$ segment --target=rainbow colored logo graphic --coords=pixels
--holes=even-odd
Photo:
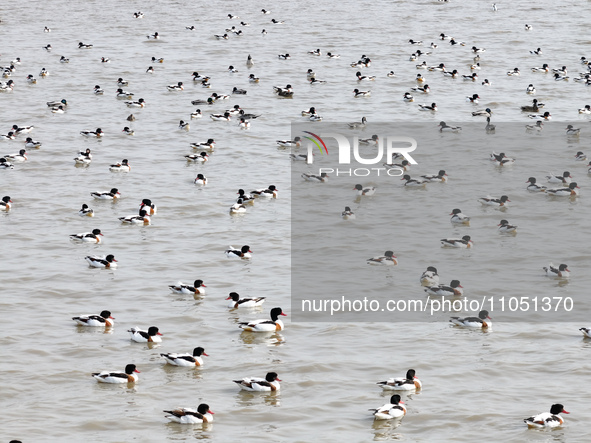
[[[323,151],[320,145],[321,143],[324,148],[325,153],[326,151],[326,155],[328,155],[328,150],[326,145],[322,139],[317,135],[311,132],[307,131],[303,131],[303,132],[311,135],[317,139],[320,143],[320,144],[314,139],[310,137],[306,136],[303,137],[311,141],[318,147],[322,154]]]

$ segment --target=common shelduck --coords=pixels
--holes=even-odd
[[[103,236],[100,229],[93,229],[92,232],[87,232],[83,233],[73,234],[69,236],[71,240],[78,242],[84,242],[101,243],[101,239],[100,236]]]
[[[400,395],[396,394],[390,397],[390,402],[385,404],[379,408],[375,409],[369,409],[373,412],[375,420],[381,420],[400,419],[406,415],[406,408],[401,400]]]
[[[427,287],[423,290],[430,295],[443,296],[463,296],[463,288],[461,285],[459,280],[452,280],[449,285],[440,284],[432,286]]]
[[[0,210],[7,211],[9,211],[11,207],[12,200],[11,200],[10,196],[4,196],[0,202]]]
[[[534,416],[524,419],[524,422],[527,424],[528,428],[553,428],[564,425],[564,420],[559,414],[563,413],[565,414],[569,414],[569,412],[565,410],[563,404],[553,404],[550,409],[550,412],[544,412]]]
[[[395,378],[391,378],[385,381],[377,382],[377,383],[383,390],[404,391],[408,391],[421,390],[422,384],[420,380],[416,376],[416,371],[413,369],[409,369],[407,372],[405,377]]]
[[[501,220],[498,226],[498,231],[502,233],[515,233],[518,226],[512,225],[506,220],[504,219],[502,220]]]
[[[130,166],[127,159],[123,159],[121,163],[113,164],[110,165],[109,170],[112,172],[129,172],[130,170]]]
[[[206,286],[200,278],[194,281],[194,286],[186,285],[180,282],[175,285],[169,285],[169,289],[174,293],[181,294],[204,295]]]
[[[346,206],[344,211],[343,211],[341,215],[344,220],[352,220],[356,218],[355,214],[354,213],[349,206]]]
[[[80,216],[94,217],[94,210],[90,208],[89,207],[87,204],[83,204],[82,207],[78,213],[79,217]]]
[[[111,372],[105,371],[98,373],[92,373],[92,375],[98,382],[105,383],[134,383],[138,381],[138,376],[135,374],[141,372],[136,369],[136,364],[129,364],[125,366],[125,370],[123,373],[119,372]]]
[[[357,191],[357,195],[360,196],[370,196],[374,195],[377,189],[376,187],[366,187],[364,188],[361,184],[357,184],[353,189],[353,190]]]
[[[250,259],[252,256],[252,251],[250,250],[250,246],[246,245],[245,245],[240,249],[236,249],[231,246],[230,245],[230,249],[226,250],[225,253],[228,258]]]
[[[547,276],[553,278],[570,278],[570,271],[566,264],[560,264],[559,267],[555,267],[551,262],[548,267],[542,267]]]
[[[88,262],[90,267],[93,267],[109,269],[116,268],[117,266],[117,261],[112,254],[110,254],[104,257],[96,256],[86,256],[85,259]]]
[[[430,265],[422,274],[420,278],[420,282],[422,286],[426,286],[428,287],[435,286],[439,285],[439,276],[436,268]]]
[[[473,244],[470,235],[464,235],[461,239],[457,239],[449,238],[440,240],[442,247],[461,248],[471,248]]]
[[[457,208],[456,208],[451,211],[453,212],[448,215],[451,215],[450,222],[456,224],[469,224],[471,218],[462,213],[461,209]]]
[[[114,317],[112,317],[111,312],[107,310],[103,310],[99,315],[82,315],[72,318],[79,326],[92,327],[106,327],[108,328],[114,326]]]
[[[146,210],[144,209],[139,210],[139,215],[132,215],[123,217],[119,217],[119,220],[124,224],[136,224],[151,225],[151,219]]]
[[[152,326],[146,331],[142,330],[136,327],[134,327],[129,330],[131,340],[136,342],[143,343],[149,342],[150,343],[159,343],[162,341],[161,337],[162,335],[157,327]]]
[[[238,327],[245,331],[252,332],[271,332],[280,331],[284,329],[284,324],[279,318],[279,316],[286,316],[286,315],[279,306],[275,308],[271,309],[270,314],[271,320],[256,320],[249,322],[240,322]]]
[[[228,308],[251,308],[261,306],[265,301],[267,297],[247,298],[243,298],[241,299],[239,294],[235,292],[231,292],[225,300],[232,300],[228,304]]]
[[[488,311],[484,310],[479,312],[478,317],[467,317],[463,318],[457,317],[451,317],[450,321],[453,325],[462,327],[471,328],[487,329],[492,327],[492,323]]]
[[[280,380],[276,372],[270,372],[266,374],[265,378],[253,377],[247,377],[240,380],[232,380],[239,385],[242,390],[253,392],[261,392],[280,391]]]
[[[192,354],[186,353],[182,354],[170,353],[161,353],[160,356],[164,358],[168,364],[176,366],[190,367],[203,366],[203,360],[201,356],[209,356],[205,352],[203,347],[195,347]]]
[[[164,416],[171,421],[182,424],[196,424],[209,423],[213,422],[213,416],[214,412],[210,410],[209,405],[203,403],[198,406],[197,409],[189,408],[179,408],[172,410],[165,410],[162,411],[169,415]]]
[[[394,254],[393,251],[385,251],[383,256],[378,256],[371,258],[367,259],[367,263],[369,264],[376,265],[397,265],[398,263]]]

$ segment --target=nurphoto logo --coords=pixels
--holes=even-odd
[[[402,157],[410,164],[418,164],[410,154],[417,148],[417,142],[413,137],[399,136],[372,137],[373,146],[377,147],[377,152],[370,158],[363,158],[359,151],[359,137],[355,136],[350,139],[345,135],[338,133],[322,133],[318,135],[308,131],[302,131],[312,136],[302,136],[309,141],[307,148],[307,164],[313,164],[314,160],[313,152],[316,146],[320,151],[321,155],[330,155],[325,139],[332,138],[336,140],[338,148],[338,165],[351,165],[351,152],[355,162],[361,165],[375,165],[380,163],[385,167],[363,168],[320,168],[318,173],[333,173],[337,175],[358,176],[367,176],[373,173],[379,174],[384,171],[391,176],[401,176],[404,172],[404,168],[394,163],[394,159]]]

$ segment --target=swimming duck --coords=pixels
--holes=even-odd
[[[248,120],[252,119],[256,119],[262,116],[260,115],[262,114],[245,113],[245,111],[241,109],[240,109],[238,105],[234,105],[234,111],[226,111],[231,113],[236,112],[241,118],[242,119],[248,119]],[[318,116],[320,119],[322,118]],[[318,114],[313,114],[316,115]]]
[[[156,40],[160,38],[159,33],[157,32],[153,33],[155,34],[149,35],[146,36],[148,40]]]
[[[201,142],[199,143],[195,142],[190,144],[191,147],[195,149],[206,149],[210,151],[214,151],[215,147],[215,142],[213,138],[209,138],[206,142]]]
[[[481,68],[480,63],[478,62],[476,63],[471,65],[470,68],[472,70],[480,70]]]
[[[52,51],[52,47],[51,44],[49,44],[41,48],[45,50],[45,51],[50,52]]]
[[[422,286],[426,286],[430,287],[439,285],[439,276],[435,267],[429,266],[422,274],[420,278],[420,282]]]
[[[276,140],[277,145],[281,146],[282,147],[300,147],[301,145],[301,138],[298,136],[293,139],[295,140]],[[313,109],[315,108],[311,108],[311,110]]]
[[[146,210],[147,214],[151,216],[151,215],[155,215],[157,212],[157,208],[155,204],[149,199],[143,199],[140,205],[139,206],[139,210]]]
[[[548,267],[543,267],[544,272],[545,272],[548,277],[557,278],[569,278],[570,276],[570,271],[567,266],[566,264],[562,264],[558,267],[554,267],[554,266],[551,262]]]
[[[83,204],[82,207],[78,213],[79,216],[83,216],[94,217],[94,213],[93,209],[89,208],[90,207],[86,204]]]
[[[117,188],[113,188],[108,192],[92,192],[91,195],[92,196],[96,199],[102,199],[111,200],[116,199],[120,197],[120,194]]]
[[[229,121],[231,120],[231,116],[229,112],[225,112],[224,114],[210,114],[210,118],[215,121]]]
[[[249,322],[240,322],[238,327],[245,331],[254,332],[271,332],[280,331],[285,329],[283,322],[279,318],[279,316],[286,316],[280,307],[276,307],[270,310],[270,314],[271,320],[256,320]]]
[[[127,364],[123,373],[119,372],[111,372],[105,371],[98,373],[92,373],[92,375],[98,382],[105,383],[134,383],[138,381],[138,376],[134,373],[141,373],[136,369],[136,365],[132,364]]]
[[[440,240],[442,247],[463,248],[472,248],[473,242],[468,234],[459,239],[454,239],[450,238],[446,239],[442,239]]]
[[[10,197],[11,196],[4,196],[0,202],[0,210],[6,211],[10,210],[12,201]]]
[[[47,106],[50,108],[57,107],[55,106],[63,105],[65,109],[65,106],[66,108],[68,104],[66,99],[63,99],[59,101],[54,101],[46,102]]]
[[[159,343],[163,340],[160,338],[162,335],[157,327],[151,325],[146,332],[137,327],[132,327],[129,331],[131,340],[136,342],[143,343],[149,342],[150,343]]]
[[[105,90],[101,89],[100,85],[95,85],[94,90],[95,91],[93,91],[95,95],[104,95],[104,91]]]
[[[27,137],[25,141],[25,148],[31,149],[35,148],[39,149],[42,145],[43,144],[37,141],[34,141],[31,137]]]
[[[452,38],[450,41],[450,45],[454,46],[457,45],[464,46],[466,45],[465,42],[461,41],[459,42]]]
[[[18,154],[15,154],[5,155],[4,158],[10,161],[17,162],[22,162],[27,160],[26,151],[25,149],[21,149]]]
[[[315,49],[317,50],[308,51],[307,53],[315,56],[321,56],[322,54],[320,49]]]
[[[575,182],[571,182],[568,186],[568,187],[553,189],[546,189],[547,195],[558,196],[566,196],[573,197],[578,196],[579,192],[578,190],[579,188]]]
[[[231,215],[240,214],[242,214],[246,212],[246,207],[243,203],[243,199],[239,198],[236,203],[235,203],[230,207],[230,211],[229,211]]]
[[[497,162],[497,166],[504,166],[511,165],[515,162],[514,158],[507,157],[505,153],[501,153],[497,154],[493,151],[491,155],[490,156],[490,160],[493,161]]]
[[[291,59],[291,57],[289,53],[285,53],[287,54],[278,54],[278,59],[282,60],[286,60]]]
[[[244,245],[240,250],[235,249],[231,246],[230,245],[230,249],[226,250],[225,253],[228,258],[250,259],[252,256],[252,251],[251,251],[249,246],[248,245]]]
[[[402,180],[407,180],[404,184],[405,187],[421,187],[425,186],[428,182],[426,180],[418,179],[412,179],[410,175],[406,174],[402,177],[401,181]]]
[[[463,80],[466,81],[475,81],[479,78],[478,77],[477,73],[473,73],[470,75],[462,75]]]
[[[100,236],[103,236],[100,229],[93,229],[93,232],[87,232],[83,233],[73,234],[69,236],[71,240],[78,242],[84,242],[101,243]]]
[[[142,209],[139,211],[139,215],[131,215],[123,217],[119,217],[120,221],[125,224],[138,224],[149,225],[151,224],[151,220],[146,210]]]
[[[517,226],[512,225],[511,226],[507,220],[503,219],[504,220],[501,220],[498,226],[498,231],[502,233],[512,233],[516,232]]]
[[[201,279],[199,279],[194,281],[194,285],[192,286],[184,284],[180,282],[175,285],[169,285],[169,289],[174,293],[181,294],[204,295],[206,286]]]
[[[536,93],[536,88],[532,85],[534,84],[529,84],[527,88],[526,89],[526,93],[532,95]],[[536,112],[537,110],[537,109],[533,111]],[[523,111],[523,106],[522,109]]]
[[[393,251],[385,251],[384,255],[383,256],[379,256],[367,259],[367,263],[369,264],[376,265],[397,265],[397,263],[396,256],[393,255]]]
[[[355,98],[362,97],[368,97],[371,95],[371,91],[361,91],[358,89],[354,89],[354,96]]]
[[[569,184],[571,181],[572,177],[568,171],[564,171],[562,175],[560,176],[556,175],[552,175],[546,176],[547,181],[550,183],[554,183]]]
[[[151,60],[154,63],[162,63],[165,61],[163,60],[165,59],[161,58],[152,57]]]
[[[441,40],[452,40],[450,39],[454,38],[449,35],[447,35],[443,33],[442,32],[439,36]]]
[[[33,76],[32,74],[29,74],[26,79],[29,84],[36,84],[37,82],[37,81]]]
[[[254,198],[260,197],[265,198],[271,198],[276,199],[278,196],[278,190],[275,185],[270,185],[267,189],[262,189],[250,191]]]
[[[416,78],[415,79],[416,82],[418,83],[422,83],[426,81],[426,80],[421,74],[417,74]]]
[[[134,18],[139,19],[144,17],[144,14],[140,11],[133,13]]]
[[[285,88],[277,87],[274,86],[273,89],[275,93],[276,94],[280,97],[290,98],[293,97],[294,92],[291,85],[289,83]]]
[[[11,131],[6,134],[0,136],[1,139],[4,140],[13,140],[16,138],[13,131]]]
[[[192,112],[191,115],[191,119],[197,119],[202,118],[202,113],[200,109],[196,109],[196,111]]]
[[[552,69],[553,72],[562,76],[566,76],[567,74],[567,70],[566,66],[562,66],[562,68],[556,69]]]
[[[112,254],[109,254],[104,257],[96,256],[86,256],[85,259],[89,264],[90,267],[104,268],[109,269],[117,267],[117,261]]]
[[[351,207],[346,206],[344,211],[343,211],[341,215],[344,220],[352,220],[356,218],[355,214],[353,212],[350,208]]]
[[[312,174],[306,173],[302,173],[301,176],[304,180],[314,182],[327,182],[329,177],[327,173],[323,172],[322,172],[320,176]]]
[[[418,92],[427,94],[428,93],[430,92],[430,88],[429,85],[425,84],[423,87],[419,86],[415,87],[412,87],[411,90]]]
[[[579,330],[582,332],[585,337],[590,338],[591,338],[591,328],[580,328]]]
[[[554,80],[557,81],[568,81],[569,77],[567,76],[562,75],[558,73],[555,73],[554,76]]]
[[[530,183],[529,184],[526,189],[531,192],[545,192],[547,188],[545,186],[541,186],[537,184],[536,183],[536,178],[534,177],[530,177],[526,183]]]
[[[416,371],[413,369],[409,369],[407,372],[405,377],[397,378],[391,378],[385,381],[377,382],[383,390],[406,391],[410,391],[419,390],[422,388],[422,384],[420,380],[416,377]]]
[[[26,126],[20,127],[16,124],[12,126],[12,130],[13,130],[15,136],[31,132],[34,128],[34,126]]]
[[[180,120],[178,127],[178,129],[182,130],[189,131],[190,127],[190,125],[187,121],[187,123],[182,120]]]
[[[564,423],[564,419],[558,414],[562,413],[569,414],[569,412],[565,410],[562,404],[553,404],[551,407],[550,412],[544,412],[534,416],[524,419],[524,421],[528,426],[528,428],[552,428],[562,426]]]
[[[210,94],[212,95],[209,97],[214,99],[214,101],[222,100],[226,100],[230,98],[230,96],[228,95],[221,94],[221,95],[214,92],[214,93]]]
[[[463,318],[457,317],[451,317],[450,322],[455,325],[461,327],[472,328],[487,329],[492,327],[492,323],[487,310],[483,310],[479,312],[478,317],[467,317]]]
[[[362,116],[361,122],[356,122],[348,123],[348,127],[352,129],[360,129],[365,127],[367,123],[367,120],[365,116],[363,118]]]
[[[78,156],[74,158],[76,164],[89,165],[92,159],[91,149],[85,149],[87,150],[83,152],[81,151]]]
[[[127,159],[123,159],[121,163],[114,164],[110,165],[109,170],[112,172],[129,172],[130,170],[130,166]]]
[[[463,296],[463,288],[461,285],[459,280],[452,280],[449,285],[439,284],[427,287],[423,290],[429,295],[442,296]]]
[[[125,103],[128,108],[144,108],[146,104],[145,100],[142,98],[141,98],[137,101],[126,101]]]
[[[65,109],[63,105],[59,105],[59,106],[51,108],[51,112],[55,114],[61,114],[65,113]]]
[[[285,22],[283,21],[279,21],[275,19],[273,19],[270,21],[274,24],[284,24]]]
[[[578,136],[580,133],[580,128],[575,128],[571,125],[568,125],[566,129],[566,134],[569,136]]]
[[[69,59],[67,58],[64,57],[66,56],[61,56],[60,60],[58,61],[61,63],[69,63]]]
[[[334,54],[330,52],[327,52],[326,56],[333,59],[337,59],[341,57],[340,56],[339,54]]]
[[[253,74],[250,74],[248,78],[248,81],[252,83],[259,83],[259,81],[260,79]]]
[[[585,107],[578,110],[578,113],[581,114],[591,114],[591,105],[585,105]]]
[[[533,29],[533,27],[531,25],[527,24],[525,24],[525,30],[528,31]]]
[[[387,77],[394,78],[392,77],[396,77],[395,73],[393,72],[395,71],[390,71],[387,75]]]
[[[512,71],[508,71],[507,74],[509,76],[520,76],[520,72],[518,68],[514,68]]]
[[[190,25],[192,26],[186,26],[185,29],[192,31],[193,31],[197,29],[194,25]]]
[[[167,90],[172,92],[176,91],[180,91],[184,90],[183,83],[184,82],[178,82],[177,85],[171,85],[167,86]]]
[[[232,380],[239,385],[242,390],[253,392],[261,392],[280,391],[280,380],[276,372],[270,372],[266,374],[265,378],[251,377],[247,377],[240,380]]]
[[[484,198],[480,198],[479,197],[478,202],[486,206],[490,206],[507,207],[506,203],[511,201],[509,199],[506,195],[504,195],[499,198],[493,198],[489,196]]]
[[[359,70],[356,74],[358,81],[375,81],[376,77],[374,76],[363,76]]]
[[[228,305],[228,307],[233,309],[242,307],[243,308],[249,308],[261,306],[265,301],[266,297],[249,298],[245,298],[241,299],[240,298],[239,294],[235,292],[231,292],[225,300],[231,300]]]
[[[182,354],[170,353],[161,353],[160,356],[164,358],[167,363],[174,366],[191,367],[203,366],[203,361],[202,356],[209,356],[205,352],[203,347],[195,347],[192,354],[186,353]]]
[[[437,107],[436,103],[432,103],[431,105],[419,104],[419,110],[422,111],[430,111],[434,112],[437,111]]]
[[[373,413],[375,420],[379,420],[400,419],[405,416],[406,412],[406,408],[403,401],[401,401],[400,395],[396,394],[391,396],[390,403],[385,404],[379,408],[375,409],[370,409]]]
[[[103,310],[99,315],[82,315],[72,318],[79,326],[92,327],[104,327],[108,328],[114,326],[114,319],[111,314],[111,312],[107,310]]]
[[[154,72],[154,68],[151,66],[150,66],[146,69],[146,73],[153,74]]]
[[[542,131],[543,129],[543,122],[541,121],[537,121],[535,125],[525,125],[526,129],[527,132],[536,131]]]
[[[443,74],[445,77],[456,78],[457,78],[459,74],[457,70],[453,69],[455,70],[449,71],[444,71]]]
[[[135,134],[133,130],[132,130],[127,126],[123,128],[122,133],[125,133],[123,134],[132,136]]]
[[[191,154],[183,156],[188,160],[186,161],[192,161],[200,163],[204,163],[208,161],[208,155],[206,152],[202,152],[199,154]]]
[[[587,159],[586,155],[581,151],[578,151],[575,155],[575,160],[578,161],[586,161]]]
[[[101,60],[102,63],[110,63],[110,59],[108,58],[102,57]]]
[[[309,79],[308,80],[311,85],[321,84],[323,84],[328,83],[324,80],[319,80],[313,77]]]
[[[545,63],[541,66],[543,67],[537,67],[531,68],[531,71],[534,72],[541,72],[545,73],[549,72],[549,68],[548,64]]]
[[[78,47],[80,49],[90,49],[94,46],[91,44],[85,44],[81,42],[79,42]]]
[[[379,142],[379,138],[378,135],[373,134],[371,138],[365,139],[359,139],[359,141],[358,141],[360,145],[364,145],[377,146]]]
[[[414,98],[411,93],[407,92],[403,95],[403,100],[407,102],[413,102],[414,100]]]
[[[441,121],[439,124],[440,129],[438,130],[441,132],[453,132],[457,133],[457,132],[461,131],[462,128],[458,126],[448,126],[445,121]]]
[[[481,116],[490,117],[492,114],[492,112],[490,108],[486,108],[485,110],[480,110],[472,112],[472,116]]]
[[[249,129],[251,124],[250,124],[249,120],[248,122],[245,118],[240,118],[239,123],[239,127],[242,129]],[[320,119],[321,121],[321,118]]]
[[[532,105],[529,105],[521,106],[521,111],[524,112],[538,112],[540,107],[537,99],[533,99],[532,101]]]
[[[365,188],[360,184],[358,184],[352,189],[357,191],[357,195],[360,196],[371,196],[375,194],[377,188],[375,187],[365,187]]]
[[[530,54],[535,55],[542,55],[542,51],[541,48],[538,48],[534,50],[529,50]]]
[[[450,222],[456,224],[469,224],[471,218],[463,214],[459,208],[457,208],[452,210],[452,213],[450,213],[451,217]]]
[[[12,163],[8,162],[6,158],[2,157],[1,159],[0,157],[0,169],[14,169],[14,165]]]
[[[474,46],[471,48],[473,53],[482,53],[486,51],[484,48],[478,48]]]
[[[466,101],[476,104],[478,103],[478,101],[480,98],[478,94],[473,94],[471,97],[469,96],[466,97]]]

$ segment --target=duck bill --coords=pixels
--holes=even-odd
[[[288,315],[282,312],[280,315],[285,316],[286,316]]]
[[[162,336],[163,334],[159,332],[158,331],[157,335]]]
[[[212,414],[212,415],[216,413],[212,412],[214,411],[208,410],[208,413]]]
[[[202,355],[205,356],[209,356],[207,353],[203,352]]]
[[[560,412],[565,414],[569,414],[571,413],[563,409],[563,410]]]
[[[137,373],[141,373],[139,370],[135,369],[134,372]]]

